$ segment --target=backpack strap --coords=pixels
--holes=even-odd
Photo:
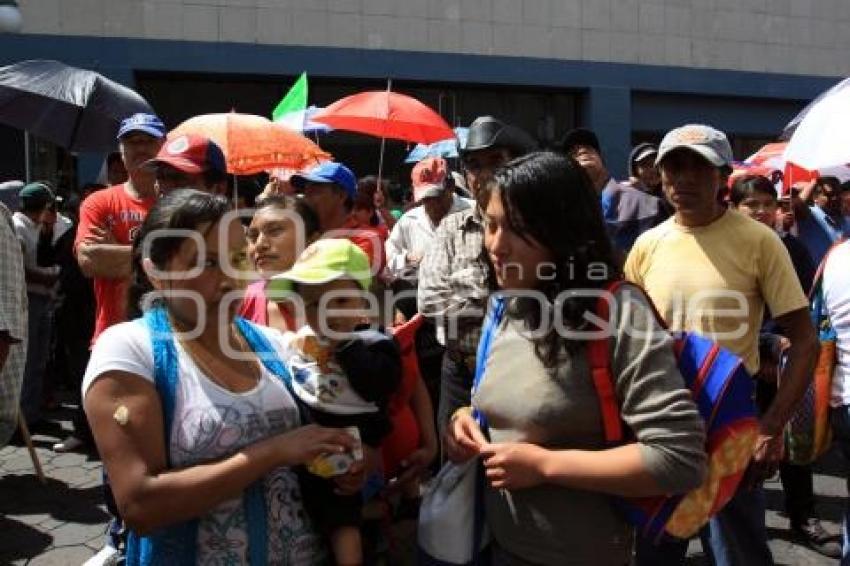
[[[158,307],[147,311],[144,315],[144,320],[150,332],[154,365],[154,382],[163,407],[165,442],[166,452],[169,468],[172,464],[169,447],[170,437],[173,421],[177,385],[179,380],[178,357],[173,341],[171,326],[164,308]]]
[[[611,367],[610,354],[610,341],[609,336],[588,341],[587,358],[592,378],[599,402],[602,417],[605,439],[608,444],[618,444],[624,440],[624,429],[615,387],[616,380]],[[608,298],[626,286],[633,288],[646,298],[655,318],[660,325],[666,330],[667,326],[653,303],[646,294],[639,286],[624,280],[618,279],[609,282],[604,289],[605,294],[599,297],[595,311],[596,315],[604,321],[610,321],[610,304]]]
[[[823,292],[823,276],[827,262],[832,252],[840,245],[848,240],[845,238],[840,238],[827,252],[819,265],[808,296],[810,317],[820,340],[823,342],[833,342],[837,340],[836,332],[831,322],[826,309],[825,298]]]
[[[154,378],[157,391],[162,403],[165,423],[165,443],[167,455],[175,407],[176,392],[179,379],[178,356],[167,314],[162,307],[152,309],[145,313],[144,319],[150,331],[154,357]],[[193,565],[196,561],[196,549],[199,520],[192,520],[161,531],[151,536],[141,537],[132,532],[128,538],[128,565],[158,564],[167,559],[178,558],[176,563]],[[267,510],[264,480],[260,478],[243,491],[243,503],[248,541],[248,556],[250,564],[267,564]],[[242,318],[236,318],[236,324],[250,346],[268,369],[285,383],[291,394],[291,376],[274,349],[260,331]],[[169,468],[173,464],[168,456]]]
[[[476,365],[472,388],[472,396],[479,389],[485,375],[486,363],[494,340],[506,309],[506,297],[494,293],[490,300],[490,306],[484,321],[476,358]],[[473,416],[478,422],[486,437],[488,435],[486,418],[483,414],[473,407]]]
[[[241,317],[236,317],[235,322],[238,329],[261,362],[270,372],[281,380],[298,408],[299,420],[301,424],[308,422],[305,412],[292,387],[292,376],[288,369],[281,359],[277,351],[258,327]],[[263,481],[261,480],[249,486],[244,495],[244,502],[247,521],[247,529],[249,540],[250,564],[267,564],[267,550],[266,546],[267,532],[267,519],[265,495]]]
[[[488,310],[484,320],[476,357],[476,365],[471,393],[473,397],[484,379],[487,360],[497,333],[505,314],[507,305],[507,298],[499,294],[494,294],[490,297]],[[472,531],[472,554],[470,564],[479,564],[483,563],[481,555],[481,542],[483,538],[486,524],[485,507],[485,496],[487,485],[483,467],[480,461],[476,465],[476,475],[473,502],[474,509]],[[489,429],[485,415],[473,407],[472,416],[478,423],[484,436],[489,439]]]
[[[276,351],[262,332],[253,324],[241,317],[236,317],[235,322],[238,329],[245,339],[248,344],[266,368],[289,386],[292,378],[290,373]]]
[[[174,344],[171,326],[166,313],[162,307],[155,307],[144,314],[143,320],[150,333],[154,365],[154,384],[162,405],[164,424],[164,443],[168,466],[172,467],[170,448],[170,440],[174,414],[176,394],[179,378],[178,355]],[[125,563],[129,566],[136,566],[160,564],[171,560],[181,564],[192,564],[196,563],[197,538],[199,521],[195,519],[165,528],[146,536],[140,536],[131,529],[128,533]]]
[[[847,240],[847,238],[842,237],[832,244],[825,254],[817,268],[811,287],[809,290],[808,296],[810,303],[812,302],[819,290],[822,284],[823,275],[827,261],[833,251]]]
[[[623,441],[623,426],[614,384],[615,380],[611,369],[610,358],[610,344],[608,336],[589,341],[587,351],[587,358],[589,367],[599,403],[606,444],[616,444]],[[597,302],[596,315],[607,322],[610,317],[609,303],[606,296],[600,296]],[[604,290],[610,295],[622,286],[623,280],[611,281]]]
[[[241,317],[237,317],[234,322],[250,347],[256,354],[267,370],[281,380],[298,408],[300,424],[312,422],[304,407],[298,402],[298,398],[292,386],[292,377],[290,371],[280,358],[279,354],[259,328],[254,324]]]

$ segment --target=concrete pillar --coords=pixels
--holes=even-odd
[[[609,86],[592,86],[588,91],[587,96],[583,109],[583,122],[584,126],[594,131],[599,139],[604,160],[610,173],[618,180],[625,180],[628,174],[627,165],[628,155],[631,149],[631,92],[629,88]]]

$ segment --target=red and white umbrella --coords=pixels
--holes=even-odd
[[[809,181],[822,176],[835,176],[842,182],[850,179],[850,164],[841,164],[815,169],[809,169],[787,159],[788,142],[776,142],[765,145],[743,162],[734,164],[731,178],[746,175],[760,175],[773,179],[780,194],[786,194],[795,183],[803,181]],[[782,173],[781,179],[777,180],[773,174],[778,171]]]
[[[826,170],[836,168],[847,168],[850,163],[850,79],[846,79],[821,95],[811,103],[786,126],[784,134],[791,133],[784,156],[786,162],[790,162],[810,171],[819,171],[823,176]]]
[[[766,169],[783,171],[785,164],[784,154],[787,146],[787,142],[778,142],[765,145],[752,155],[745,160],[746,164]]]

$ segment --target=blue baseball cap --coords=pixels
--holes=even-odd
[[[163,122],[155,115],[144,113],[138,113],[122,120],[117,137],[119,140],[128,133],[135,132],[141,132],[157,138],[161,139],[166,137],[166,130]]]
[[[356,194],[357,186],[357,181],[353,172],[343,164],[329,161],[321,164],[306,172],[293,175],[289,181],[291,185],[297,189],[304,189],[308,183],[331,184],[336,184],[345,190],[348,195],[352,197]]]

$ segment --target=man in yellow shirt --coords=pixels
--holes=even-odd
[[[808,301],[803,293],[784,245],[772,230],[736,212],[725,209],[716,199],[723,171],[729,168],[733,155],[725,134],[705,125],[687,125],[670,131],[661,142],[656,163],[660,168],[664,193],[675,209],[675,216],[639,237],[626,260],[625,277],[645,289],[672,330],[689,330],[705,335],[741,356],[752,375],[759,368],[758,335],[766,307],[791,341],[790,360],[780,380],[781,385],[772,404],[761,417],[761,432],[754,452],[752,472],[763,478],[782,458],[784,424],[807,388],[819,346],[808,313]],[[764,523],[764,500],[761,488],[744,481],[735,496],[702,532],[703,547],[716,564],[773,564]],[[687,544],[655,546],[639,545],[638,564],[682,564]]]

